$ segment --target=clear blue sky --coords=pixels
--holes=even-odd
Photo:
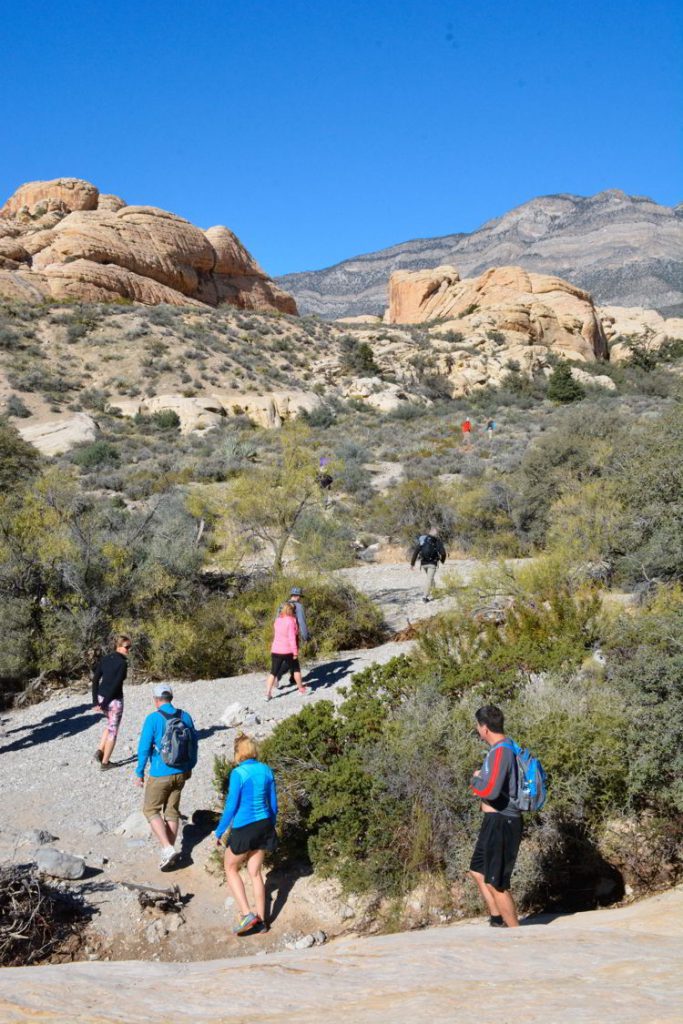
[[[673,0],[577,0],[471,0],[467,3],[436,0],[257,0],[188,2],[149,0],[7,0],[0,29],[0,110],[4,153],[0,162],[0,196],[6,197],[23,181],[64,176],[83,177],[129,201],[167,208],[204,227],[223,222],[236,231],[270,274],[317,268],[407,239],[472,229],[531,197],[554,192],[589,194],[609,187],[650,196],[667,205],[683,200],[683,161],[681,149],[683,5]]]

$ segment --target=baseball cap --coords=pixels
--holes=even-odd
[[[154,687],[153,694],[154,698],[160,698],[166,696],[173,697],[173,692],[171,686],[168,684],[159,684]]]
[[[298,587],[299,586],[295,586],[293,587],[292,587],[290,592],[290,596],[301,596],[302,594],[302,588]]]

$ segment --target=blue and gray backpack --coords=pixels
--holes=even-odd
[[[539,759],[533,756],[529,750],[520,747],[514,740],[506,739],[502,744],[514,753],[517,767],[516,778],[517,786],[516,793],[511,800],[512,805],[522,812],[538,811],[542,809],[547,796],[546,774]]]
[[[197,740],[195,731],[182,717],[182,710],[176,709],[174,713],[164,712],[160,707],[157,709],[166,722],[160,748],[160,753],[163,763],[170,767],[180,769],[186,768],[193,759],[196,751]]]

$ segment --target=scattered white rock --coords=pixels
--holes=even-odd
[[[324,945],[327,941],[327,935],[322,929],[314,931],[316,932],[311,933],[314,941],[315,945]]]
[[[36,865],[41,872],[56,878],[74,880],[83,877],[86,865],[84,859],[51,847],[42,847],[36,852],[35,859]]]
[[[123,835],[133,839],[140,839],[147,838],[150,832],[149,825],[142,811],[136,811],[129,815],[124,821],[115,831],[115,835]]]
[[[47,845],[55,841],[57,837],[53,835],[48,831],[41,829],[31,829],[22,833],[21,839],[19,845],[23,846],[28,845],[36,847]]]
[[[168,934],[168,930],[166,922],[164,919],[158,918],[149,924],[145,930],[146,939],[151,943],[157,942]]]
[[[231,910],[235,904],[235,899],[231,896],[227,896],[224,902],[224,907],[226,911]]]
[[[179,913],[171,913],[165,919],[165,923],[168,933],[175,933],[185,922],[185,918]]]
[[[299,950],[310,948],[316,944],[315,937],[311,934],[307,934],[295,941],[292,948]]]
[[[100,820],[96,820],[83,827],[83,834],[88,837],[95,837],[106,833],[107,829],[104,823]]]
[[[250,709],[239,702],[234,702],[226,708],[220,720],[223,725],[229,728],[233,728],[242,724],[246,716],[250,713]]]

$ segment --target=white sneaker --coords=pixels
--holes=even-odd
[[[163,852],[160,859],[159,868],[162,871],[167,871],[176,864],[179,856],[178,852],[174,848],[169,848],[171,849]]]

